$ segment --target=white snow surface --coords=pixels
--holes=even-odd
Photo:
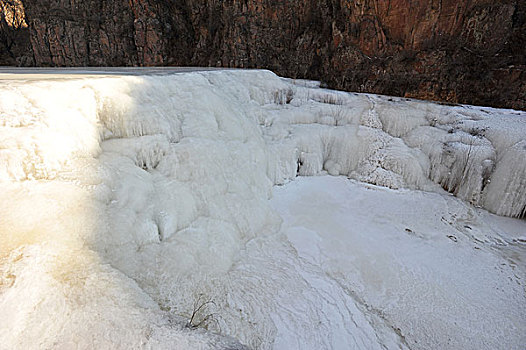
[[[302,259],[318,266],[350,295],[369,318],[375,329],[384,326],[396,331],[403,340],[403,344],[412,349],[522,349],[526,343],[526,307],[524,291],[525,265],[524,246],[520,247],[514,240],[526,226],[524,222],[507,219],[507,231],[494,215],[478,210],[451,196],[419,191],[395,190],[373,186],[340,177],[302,177],[276,190],[272,203],[285,220],[282,229]]]
[[[246,347],[260,349],[521,349],[526,342],[525,252],[526,222],[489,213],[513,217],[526,215],[526,112],[467,106],[448,106],[408,99],[325,90],[315,82],[281,79],[269,71],[137,69],[104,71],[2,70],[0,82],[0,349],[75,348],[233,349]],[[187,326],[193,311],[207,301],[190,323],[199,327]]]

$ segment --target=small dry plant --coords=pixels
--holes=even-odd
[[[215,302],[210,298],[208,298],[203,294],[199,294],[198,298],[194,301],[192,313],[185,327],[192,328],[199,328],[199,327],[207,329],[214,323],[219,329],[218,319],[219,315],[211,310],[210,309],[212,306],[216,306]]]

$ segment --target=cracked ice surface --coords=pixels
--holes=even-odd
[[[495,217],[482,222],[477,218],[486,212],[445,196],[444,189],[473,204],[501,215],[520,217],[526,208],[526,115],[522,112],[465,106],[452,107],[404,99],[323,90],[314,82],[285,80],[267,71],[219,70],[200,71],[152,69],[104,71],[30,71],[7,72],[0,81],[0,316],[1,348],[109,347],[128,348],[242,348],[241,344],[260,349],[359,349],[456,346],[478,334],[481,346],[509,348],[525,342],[519,336],[524,333],[524,222]],[[299,175],[338,175],[394,189],[431,191],[437,203],[458,203],[452,208],[421,213],[426,217],[444,211],[440,218],[462,250],[433,238],[441,224],[430,219],[430,228],[410,229],[413,234],[427,236],[426,244],[440,247],[427,262],[428,276],[414,266],[415,260],[401,258],[383,271],[374,259],[395,254],[384,245],[367,245],[355,232],[288,226],[292,216],[305,215],[306,224],[317,217],[311,212],[290,214],[289,209],[270,202],[274,185],[283,185]],[[488,300],[497,324],[474,322],[469,332],[461,332],[446,323],[488,316],[476,303]],[[387,226],[421,225],[418,218],[388,215],[377,208],[380,232]],[[498,246],[513,263],[501,268],[514,282],[507,285],[493,268],[500,260],[489,253]],[[196,318],[208,329],[185,327],[198,300],[213,300]],[[405,254],[422,248],[418,259],[428,257],[418,238],[406,234],[400,243]],[[435,263],[445,254],[448,268],[456,262],[469,265],[448,279]],[[503,298],[498,302],[491,287],[483,288],[468,302],[467,289],[485,283],[502,288]],[[328,218],[346,205],[328,202],[329,211],[313,210]],[[481,254],[471,256],[464,240],[480,244]],[[398,239],[386,230],[377,240]],[[430,204],[415,194],[416,207]],[[460,291],[452,287],[468,274]],[[346,191],[329,183],[327,190]],[[278,190],[278,197],[297,181]],[[312,240],[322,247],[312,253]],[[510,311],[507,319],[497,313]],[[423,329],[416,329],[421,316]],[[440,315],[440,323],[429,314]]]

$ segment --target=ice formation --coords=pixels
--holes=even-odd
[[[144,73],[5,75],[0,82],[0,327],[1,349],[71,347],[73,343],[81,347],[162,348],[243,348],[239,342],[215,333],[231,336],[252,348],[404,348],[403,338],[390,328],[379,333],[356,301],[317,265],[299,257],[280,228],[281,219],[269,204],[273,185],[284,184],[299,175],[340,175],[382,186],[441,192],[443,188],[464,200],[498,214],[515,217],[526,215],[526,115],[522,112],[464,106],[452,107],[412,100],[322,90],[313,82],[296,82],[280,78],[270,72],[234,70],[179,72],[156,70]],[[214,300],[198,312],[195,323],[187,324],[200,300]]]

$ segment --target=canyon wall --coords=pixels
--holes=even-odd
[[[321,80],[332,88],[462,103],[526,109],[526,2],[522,0],[296,0],[212,0],[206,1],[184,0],[178,1],[156,0],[0,0],[2,11],[0,22],[0,64],[31,66],[209,66],[270,69],[283,76]],[[7,15],[12,8],[22,9],[24,24],[17,24]]]

